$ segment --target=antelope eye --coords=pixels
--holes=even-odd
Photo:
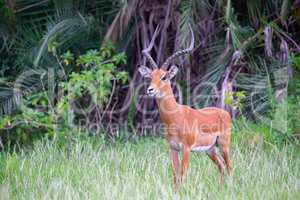
[[[163,81],[167,81],[167,74],[166,74],[162,76],[161,79]]]

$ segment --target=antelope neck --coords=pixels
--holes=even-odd
[[[165,94],[163,97],[157,98],[156,99],[159,110],[160,116],[164,119],[170,115],[171,115],[175,114],[177,109],[178,109],[178,103],[177,103],[172,90],[171,86],[168,86],[166,89]]]

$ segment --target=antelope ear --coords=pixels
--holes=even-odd
[[[139,73],[140,71],[141,76],[148,78],[151,78],[151,74],[152,70],[145,66],[142,66],[138,68]]]
[[[169,80],[170,80],[175,77],[176,73],[177,75],[178,70],[177,66],[173,65],[172,65],[170,69],[168,70],[167,75]]]

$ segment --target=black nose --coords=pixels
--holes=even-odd
[[[154,92],[154,88],[150,87],[147,89],[147,93],[151,93]]]

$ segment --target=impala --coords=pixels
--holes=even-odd
[[[223,181],[225,165],[229,175],[231,175],[232,168],[229,154],[230,150],[231,124],[231,115],[226,111],[216,107],[208,107],[197,110],[185,105],[181,105],[177,103],[173,93],[170,80],[175,76],[179,69],[174,64],[169,68],[171,61],[178,56],[190,53],[194,47],[194,35],[190,26],[191,36],[191,43],[189,48],[176,52],[165,61],[160,68],[158,66],[149,53],[153,47],[155,39],[159,30],[159,27],[157,27],[148,47],[142,51],[143,55],[148,59],[153,69],[143,66],[139,67],[139,71],[142,76],[151,79],[151,83],[147,90],[147,94],[156,98],[157,103],[161,120],[165,126],[165,137],[170,147],[170,155],[172,162],[172,166],[175,186],[179,183],[181,183],[188,168],[190,152],[206,152],[209,157],[217,166],[220,172],[220,180]],[[179,153],[182,152],[183,154],[181,163],[179,160]],[[216,146],[220,148],[221,156],[216,151]]]

